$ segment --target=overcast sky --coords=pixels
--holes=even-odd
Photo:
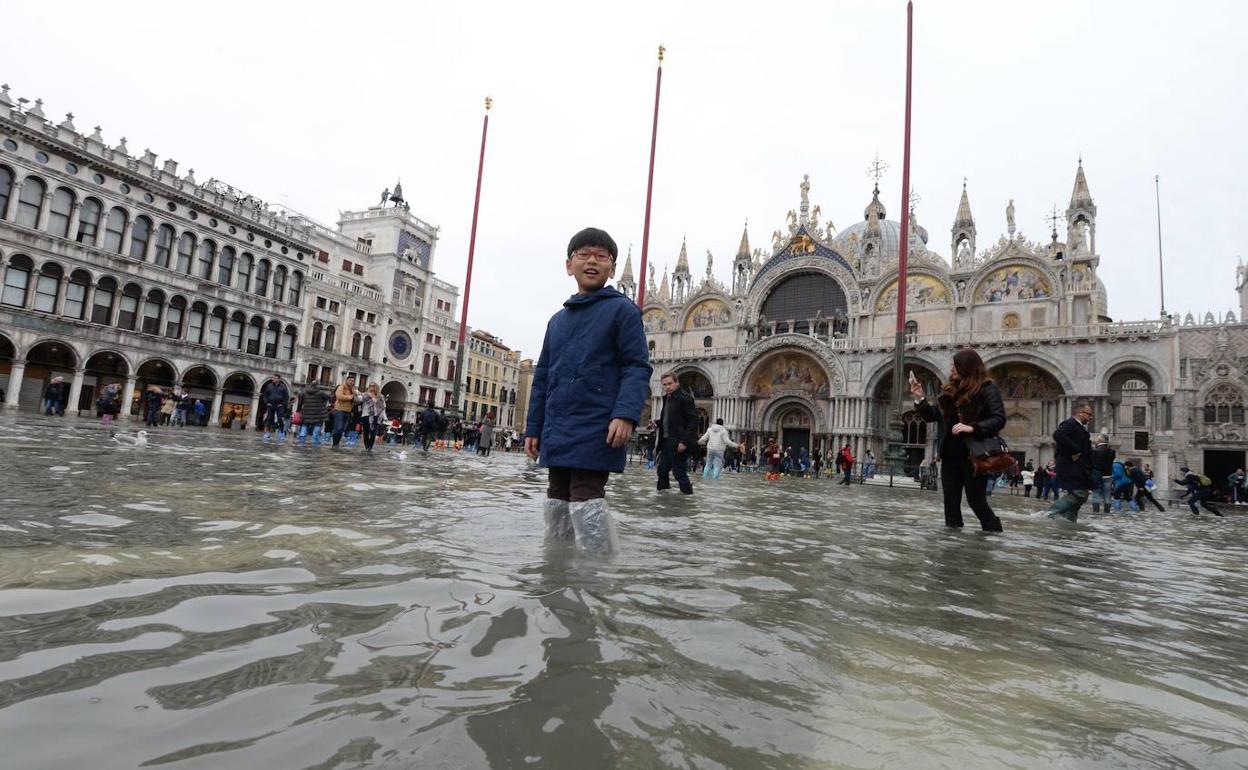
[[[547,318],[575,288],[562,266],[567,238],[586,224],[604,227],[639,261],[657,43],[666,44],[650,256],[660,273],[673,266],[685,233],[695,275],[702,275],[708,248],[724,282],[746,218],[753,246],[765,246],[798,199],[801,174],[811,174],[811,200],[841,229],[860,219],[872,185],[865,171],[875,153],[892,166],[880,186],[891,219],[900,205],[905,3],[897,0],[790,3],[532,3],[126,2],[111,4],[65,0],[56,4],[16,3],[5,9],[6,39],[1,76],[16,97],[41,98],[53,120],[72,110],[80,130],[100,124],[110,145],[124,135],[135,154],[147,147],[196,171],[333,224],[339,211],[370,206],[400,175],[414,214],[442,227],[433,265],[441,278],[463,286],[484,95],[493,96],[470,320],[535,357]],[[982,249],[1004,232],[1006,200],[1014,198],[1019,229],[1034,240],[1047,239],[1046,214],[1054,204],[1065,210],[1080,152],[1098,209],[1097,246],[1115,320],[1155,318],[1159,311],[1153,174],[1160,174],[1168,311],[1237,310],[1233,269],[1243,248],[1233,238],[1248,206],[1244,32],[1248,9],[1240,2],[1041,2],[922,0],[916,3],[912,184],[922,197],[916,211],[934,249],[949,258],[949,231],[965,175]]]

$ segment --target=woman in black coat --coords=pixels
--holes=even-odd
[[[941,464],[941,478],[946,526],[963,527],[961,501],[964,489],[968,504],[979,520],[984,531],[1001,532],[1003,525],[988,504],[986,490],[989,476],[975,476],[966,442],[967,437],[981,439],[998,435],[1007,422],[1001,392],[988,377],[988,372],[980,356],[974,350],[967,348],[955,353],[948,381],[934,405],[927,402],[922,385],[912,377],[910,387],[916,406],[925,419],[940,423],[940,438],[937,449]]]

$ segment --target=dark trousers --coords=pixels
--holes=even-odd
[[[677,451],[678,441],[673,439],[663,439],[660,444],[657,468],[658,480],[658,489],[665,489],[670,488],[669,474],[675,478],[681,490],[693,489],[687,472],[688,450],[681,452]]]
[[[285,422],[284,424],[285,417],[284,413],[285,407],[279,404],[271,404],[267,405],[263,425],[266,432],[270,432],[275,428],[280,432],[284,432]]]
[[[361,425],[363,434],[365,449],[370,450],[373,448],[378,430],[378,424],[376,419],[371,417],[365,417],[362,421]]]
[[[610,471],[560,467],[548,468],[548,498],[572,502],[582,502],[605,497],[605,488]]]
[[[146,409],[146,416],[145,421],[147,425],[152,426],[158,425],[160,417],[160,407],[159,402],[153,405],[149,404]]]
[[[838,483],[845,485],[851,484],[852,464],[845,464],[842,469],[843,471],[843,479]]]
[[[1138,508],[1142,511],[1144,510],[1144,500],[1151,502],[1159,511],[1164,512],[1166,509],[1154,497],[1151,491],[1146,488],[1141,487],[1137,487],[1135,499]]]
[[[1203,489],[1189,495],[1188,504],[1193,514],[1199,514],[1198,504],[1218,516],[1222,515],[1214,505],[1210,502],[1211,492],[1205,489]]]
[[[351,412],[339,410],[335,410],[331,413],[332,423],[332,444],[335,448],[338,446],[343,434],[352,422],[353,417]]]
[[[961,510],[961,503],[964,490],[968,503],[980,522],[983,531],[1002,532],[1002,524],[987,502],[986,489],[990,476],[975,476],[968,459],[958,459],[944,458],[941,463],[941,482],[943,489],[943,500],[946,525],[950,527],[962,527],[964,522]]]

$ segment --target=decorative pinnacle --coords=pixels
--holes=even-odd
[[[1044,218],[1051,226],[1053,237],[1056,237],[1056,224],[1062,217],[1055,203],[1054,204],[1051,213]]]
[[[490,96],[486,96],[484,101],[485,105],[485,109],[488,113],[492,106],[492,99]]]
[[[866,172],[869,177],[873,178],[876,186],[878,189],[878,183],[889,167],[887,163],[881,161],[877,152],[874,157]]]
[[[665,47],[661,43],[658,48],[658,60],[661,64],[663,62],[665,54]]]

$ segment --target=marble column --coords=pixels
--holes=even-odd
[[[85,288],[84,297],[83,315],[82,320],[87,322],[91,322],[94,304],[94,297],[96,288],[95,281],[87,284]]]
[[[213,426],[218,426],[220,422],[221,410],[223,398],[223,391],[219,388],[215,389],[208,421],[208,425]]]
[[[43,197],[39,214],[38,225],[38,229],[46,229],[50,210],[50,205],[54,195],[53,189],[49,186],[47,191]]]
[[[122,392],[121,409],[117,419],[127,420],[132,417],[131,411],[136,385],[136,377],[133,375],[128,375]]]
[[[248,428],[251,429],[256,425],[259,413],[259,406],[260,394],[258,390],[253,395],[250,405],[250,410],[248,418]]]
[[[80,368],[75,368],[73,374],[66,406],[66,410],[75,416],[79,416],[79,401],[84,381],[84,369]]]
[[[58,281],[56,298],[54,302],[54,314],[61,317],[64,313],[64,306],[69,280],[69,274],[63,274]]]
[[[121,244],[118,252],[120,255],[128,257],[132,241],[132,232],[134,221],[132,218],[128,218],[124,226]]]
[[[24,377],[24,372],[26,364],[25,360],[12,360],[4,405],[6,409],[17,409],[21,387]]]
[[[80,222],[81,199],[75,199],[71,209],[66,237],[67,239],[76,240],[77,232]]]

